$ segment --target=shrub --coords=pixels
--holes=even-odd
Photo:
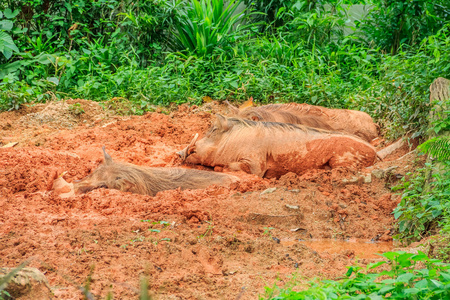
[[[331,280],[326,280],[318,282],[311,282],[311,287],[306,290],[298,292],[292,290],[292,286],[282,290],[275,285],[272,287],[266,287],[266,297],[261,297],[260,299],[362,299],[447,299],[450,295],[450,265],[442,263],[440,260],[428,258],[422,251],[416,254],[400,251],[396,252],[387,252],[380,255],[387,260],[368,265],[364,273],[360,267],[350,267],[343,279],[337,281]],[[375,269],[382,265],[387,265],[390,269],[374,273],[367,272]],[[425,265],[425,268],[416,269],[419,262]]]

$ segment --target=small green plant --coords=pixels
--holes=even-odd
[[[4,300],[12,298],[10,294],[5,290],[0,290],[0,300]]]
[[[272,227],[265,227],[263,228],[264,230],[263,235],[267,236],[272,237],[271,230],[276,229]]]
[[[197,237],[197,239],[202,239],[206,237],[211,237],[213,233],[214,225],[213,221],[212,220],[210,221],[205,221],[208,225],[204,233]]]
[[[14,276],[30,263],[30,260],[26,260],[18,266],[13,269],[7,274],[1,278],[0,279],[0,300],[6,299],[10,299],[11,295],[10,294],[6,289],[9,283],[14,277]]]
[[[148,230],[152,232],[156,232],[158,233],[167,228],[170,226],[170,223],[166,221],[157,221],[145,220],[141,220],[141,222],[146,222],[151,224],[149,229]],[[161,225],[157,227],[160,227],[161,229],[156,228],[152,228],[156,226],[157,225]]]
[[[400,251],[396,252],[387,252],[380,255],[387,260],[368,265],[365,270],[357,266],[350,267],[342,280],[326,280],[310,283],[311,287],[306,290],[298,292],[292,290],[293,286],[285,289],[280,289],[275,285],[272,287],[266,287],[266,296],[259,299],[381,299],[447,299],[450,295],[450,265],[443,263],[439,260],[429,258],[422,252],[415,254]],[[386,265],[390,268],[384,271],[372,272],[382,265]],[[425,268],[419,267],[418,263],[424,264]]]
[[[69,105],[68,109],[70,113],[76,116],[80,116],[81,114],[85,113],[85,112],[80,103],[75,103],[71,105]]]

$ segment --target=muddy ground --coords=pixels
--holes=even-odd
[[[175,153],[185,147],[197,132],[202,133],[209,127],[213,112],[227,114],[225,105],[214,102],[198,107],[181,106],[172,112],[154,112],[139,116],[118,116],[94,102],[78,99],[55,103],[23,107],[20,111],[0,113],[0,148],[0,169],[0,267],[13,267],[32,257],[30,265],[42,271],[48,279],[56,299],[83,299],[77,287],[90,282],[90,291],[102,299],[110,292],[118,299],[136,299],[140,278],[146,275],[152,295],[157,299],[254,299],[263,294],[265,285],[285,285],[294,272],[302,281],[312,277],[335,278],[346,272],[345,266],[357,263],[363,265],[380,259],[374,254],[392,249],[393,217],[391,213],[400,199],[388,188],[415,166],[409,148],[405,146],[372,167],[361,171],[340,169],[312,171],[302,175],[288,174],[277,180],[269,180],[242,173],[234,173],[242,181],[230,188],[212,186],[204,190],[170,191],[160,192],[154,197],[126,193],[114,190],[98,189],[83,195],[63,199],[52,191],[53,180],[60,176],[69,182],[83,178],[102,162],[101,146],[105,146],[115,160],[146,166],[180,166]],[[382,179],[368,175],[375,169],[385,169],[391,166],[399,167]]]

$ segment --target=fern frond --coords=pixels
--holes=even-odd
[[[440,136],[442,137],[435,137],[426,141],[418,147],[421,151],[429,155],[430,155],[440,161],[443,161],[450,160],[450,137],[444,137]]]

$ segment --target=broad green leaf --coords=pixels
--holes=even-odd
[[[381,283],[386,284],[392,284],[397,282],[396,279],[387,279],[382,281],[381,282]]]
[[[414,261],[428,261],[428,256],[422,252],[419,252],[419,254],[413,256],[410,258]]]
[[[419,281],[414,285],[416,288],[423,289],[428,287],[428,280],[426,279],[424,279]]]
[[[12,51],[10,49],[6,49],[6,45],[5,44],[5,49],[2,50],[4,51],[1,51],[6,58],[8,60],[12,55]]]
[[[415,288],[406,288],[408,289],[404,289],[403,292],[404,294],[408,295],[413,294],[417,294],[419,291],[419,289]]]
[[[22,65],[22,61],[19,60],[12,63],[0,65],[0,80],[2,80],[5,76],[18,70]]]
[[[403,214],[403,211],[398,211],[394,214],[394,218],[397,219]]]
[[[11,36],[5,32],[1,31],[0,32],[0,43],[6,44],[10,44],[14,45],[14,43]]]
[[[54,63],[55,61],[55,59],[52,55],[48,54],[44,54],[46,53],[39,55],[35,60],[35,61],[40,63],[41,64],[48,65],[46,64]]]
[[[13,27],[13,22],[9,20],[1,20],[0,23],[0,30],[10,31]]]
[[[450,273],[446,272],[440,272],[440,275],[444,278],[442,279],[446,282],[450,282]]]
[[[56,77],[49,77],[48,76],[47,81],[54,83],[56,86],[59,85],[59,79]]]
[[[387,252],[380,254],[378,254],[391,260],[392,260],[402,254],[407,253],[403,251],[399,251],[397,252]]]
[[[442,210],[433,210],[432,213],[433,218],[435,218],[440,215],[442,214]]]
[[[397,277],[396,282],[400,282],[405,283],[409,282],[414,276],[414,274],[410,273],[403,273],[405,274],[401,274]]]
[[[17,53],[20,52],[20,51],[15,44],[4,44],[4,47],[9,49],[9,50]]]
[[[13,13],[9,8],[4,11],[4,13],[5,17],[9,19],[11,19],[15,17],[19,14],[20,10],[16,9]]]
[[[393,286],[387,285],[389,286],[385,286],[378,291],[378,294],[381,295],[385,294],[393,290],[394,289],[396,288]]]
[[[385,264],[388,262],[384,261],[379,261],[381,262],[373,263],[368,265],[368,268],[371,269],[375,268],[383,264]]]
[[[441,282],[433,279],[430,279],[430,282],[437,288],[441,288],[443,285]]]

